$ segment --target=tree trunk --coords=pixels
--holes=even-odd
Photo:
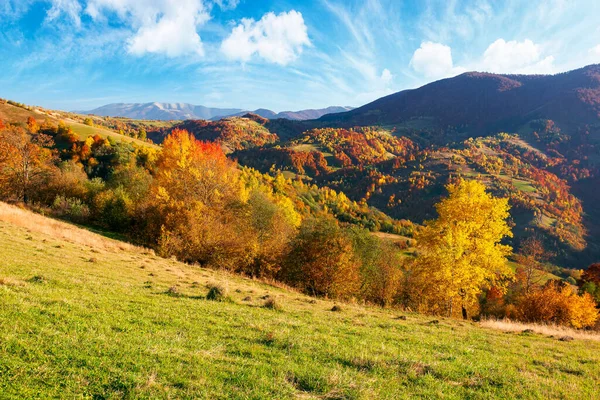
[[[463,319],[467,320],[468,318],[467,310],[463,304],[462,309],[462,313]]]

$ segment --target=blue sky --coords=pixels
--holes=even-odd
[[[185,102],[210,106],[252,109],[263,107],[278,111],[341,105],[359,106],[384,95],[471,70],[505,73],[557,73],[600,61],[600,0],[429,0],[313,0],[0,0],[0,97],[57,109],[84,110],[112,102]]]

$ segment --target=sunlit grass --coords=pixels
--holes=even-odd
[[[118,141],[127,142],[133,142],[139,145],[149,146],[154,147],[158,147],[154,144],[150,143],[139,140],[134,138],[128,137],[104,128],[90,126],[83,124],[75,122],[69,122],[68,124],[71,128],[80,138],[80,140],[84,140],[88,137],[96,135],[100,135],[101,137],[106,138],[112,137],[114,139]]]
[[[547,333],[502,332],[473,323],[343,303],[339,312],[330,311],[336,302],[308,297],[283,287],[163,259],[135,248],[112,246],[110,240],[76,228],[37,219],[25,211],[3,207],[0,218],[0,398],[135,398],[276,399],[293,398],[393,399],[402,398],[557,398],[598,399],[598,377],[600,373],[600,342],[576,338],[570,343],[547,337]],[[211,286],[224,287],[226,295],[222,302],[206,299]]]
[[[531,331],[531,332],[558,338],[566,338],[570,337],[576,339],[600,341],[600,332],[579,330],[567,327],[549,324],[523,323],[506,319],[499,320],[493,319],[488,319],[481,322],[480,325],[484,327],[500,330],[507,332],[517,332],[519,333]]]

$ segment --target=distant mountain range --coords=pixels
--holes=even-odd
[[[88,111],[78,111],[78,113],[87,114],[91,114],[100,116],[123,117],[134,119],[157,120],[195,120],[199,119],[208,120],[216,120],[227,117],[237,116],[241,116],[249,112],[248,110],[238,109],[229,109],[213,108],[185,103],[162,103],[155,102],[151,103],[118,103],[110,104]],[[344,112],[352,110],[352,107],[333,106],[322,109],[311,109],[296,111],[286,111],[278,113],[267,109],[258,109],[250,112],[269,119],[276,119],[280,118],[292,120],[304,120],[317,119],[327,114]]]
[[[250,112],[252,113],[269,119],[274,119],[303,120],[311,120],[320,118],[325,115],[332,114],[341,113],[353,110],[353,107],[343,106],[332,106],[322,109],[309,109],[297,111],[285,111],[277,113],[267,109],[258,109]],[[248,111],[242,111],[231,116],[242,116],[248,113]]]

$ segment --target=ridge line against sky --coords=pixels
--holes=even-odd
[[[499,2],[488,0],[413,1],[377,0],[354,1],[314,0],[0,0],[0,66],[3,72],[0,82],[0,97],[57,109],[89,109],[109,103],[162,102],[183,102],[207,106],[248,109],[267,108],[275,111],[322,108],[333,105],[359,106],[391,93],[471,70],[505,73],[557,73],[600,62],[600,2],[593,0],[510,0]]]

